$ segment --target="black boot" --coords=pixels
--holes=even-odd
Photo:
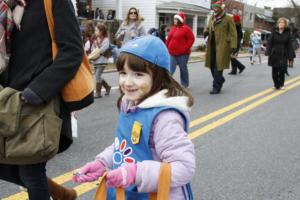
[[[210,95],[211,93],[212,95],[215,94],[219,94],[221,90],[216,88],[214,88],[210,91]]]
[[[241,67],[239,70],[239,74],[240,74],[245,70],[245,66]]]
[[[236,75],[237,73],[233,71],[232,71],[227,74],[229,75]]]

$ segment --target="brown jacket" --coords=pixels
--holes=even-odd
[[[225,15],[221,20],[221,21],[216,24],[215,27],[214,34],[215,32],[216,52],[216,65],[218,70],[228,69],[229,67],[230,61],[231,49],[236,49],[237,47],[237,33],[235,25],[231,16],[230,16],[226,14]],[[208,28],[207,26],[206,31],[208,31],[208,38],[206,52],[205,66],[209,68],[211,67],[211,43],[213,16],[209,19]]]

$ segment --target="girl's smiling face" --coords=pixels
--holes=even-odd
[[[152,75],[148,73],[136,71],[131,70],[127,63],[128,62],[125,62],[124,69],[120,71],[119,72],[119,84],[121,89],[124,94],[124,97],[128,100],[134,101],[136,105],[143,97],[144,97],[150,92],[153,84],[152,77]]]

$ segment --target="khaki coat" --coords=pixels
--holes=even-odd
[[[217,69],[220,70],[227,69],[229,68],[231,53],[231,49],[236,49],[237,47],[237,33],[235,25],[233,20],[232,17],[226,14],[215,26],[215,31],[216,53],[216,61]],[[205,30],[209,32],[206,51],[205,66],[206,67],[210,68],[211,66],[211,47],[212,25],[213,21],[212,19],[213,15],[209,20],[207,29]]]

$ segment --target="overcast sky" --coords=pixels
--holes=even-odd
[[[240,0],[243,2],[247,3],[251,5],[255,5],[256,3],[256,6],[260,7],[264,7],[264,5],[272,7],[287,7],[291,5],[290,0]],[[300,5],[300,0],[294,0],[297,5]]]

